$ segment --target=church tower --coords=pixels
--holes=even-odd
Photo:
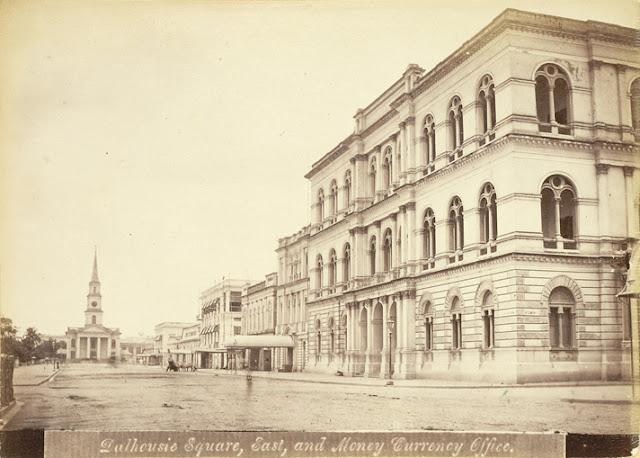
[[[103,312],[101,306],[101,302],[100,283],[98,275],[97,258],[97,248],[94,252],[94,259],[92,275],[89,285],[89,293],[87,296],[87,303],[85,311],[85,326],[95,324],[103,326]]]

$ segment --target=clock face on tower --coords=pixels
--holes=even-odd
[[[94,301],[90,304],[94,307],[97,307],[97,303],[98,302]]]

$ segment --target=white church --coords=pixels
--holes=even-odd
[[[120,332],[118,328],[108,328],[103,325],[103,313],[101,300],[100,283],[98,275],[97,258],[97,252],[94,252],[94,259],[92,275],[89,285],[89,291],[84,312],[85,318],[85,323],[83,327],[68,327],[66,333],[67,352],[66,356],[68,361],[95,360],[93,361],[120,360]]]

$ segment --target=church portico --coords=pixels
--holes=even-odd
[[[103,325],[103,313],[101,301],[100,284],[97,266],[97,254],[94,253],[94,260],[92,276],[89,285],[89,290],[85,312],[85,327],[69,327],[66,332],[67,342],[67,360],[91,360],[100,361],[113,360],[117,361],[120,357],[120,331],[116,328],[108,328]]]

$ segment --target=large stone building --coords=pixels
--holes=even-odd
[[[155,326],[155,330],[153,359],[150,354],[149,361],[151,365],[155,362],[163,366],[167,366],[170,356],[176,363],[178,355],[171,353],[178,348],[178,343],[183,337],[183,330],[186,328],[191,328],[198,325],[198,323],[180,322],[161,322]]]
[[[243,288],[251,282],[246,280],[224,279],[203,292],[200,297],[201,303],[199,317],[201,324],[200,345],[196,354],[198,368],[225,368],[227,361],[227,350],[223,344],[230,337],[241,334],[242,322],[241,297]]]
[[[94,253],[93,269],[84,312],[85,318],[85,323],[83,327],[68,327],[65,335],[66,339],[67,351],[66,357],[67,361],[80,360],[89,360],[104,361],[109,360],[120,361],[120,332],[118,328],[109,328],[103,325],[103,317],[101,287],[98,275],[97,253]]]
[[[278,273],[270,273],[265,276],[265,280],[245,287],[242,292],[241,300],[242,306],[242,335],[274,336],[276,323],[276,289],[278,281]],[[253,348],[245,350],[243,360],[247,362],[251,369],[270,371],[272,367],[274,349],[268,346],[270,339],[264,339],[265,348]]]
[[[307,316],[306,303],[309,286],[308,263],[308,249],[310,230],[308,224],[293,235],[279,239],[276,251],[278,260],[277,314],[276,335],[290,335],[293,339],[294,347],[276,349],[274,357],[274,368],[280,371],[300,371],[304,369],[307,361]]]
[[[308,243],[311,285],[306,305],[309,335],[307,370],[374,376],[457,378],[514,382],[580,379],[618,379],[629,373],[629,305],[616,295],[623,287],[624,256],[638,238],[638,149],[634,137],[640,127],[640,69],[635,30],[620,26],[507,10],[429,72],[414,65],[366,107],[356,112],[354,132],[314,163],[306,177],[310,180],[313,218]]]

